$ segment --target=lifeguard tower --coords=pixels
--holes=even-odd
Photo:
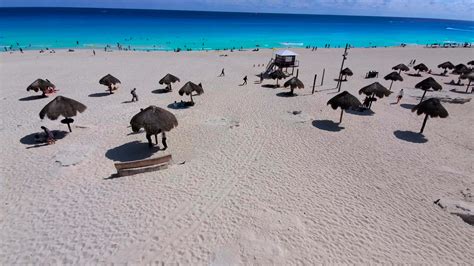
[[[271,59],[267,65],[264,75],[270,73],[274,70],[279,69],[288,74],[289,74],[293,75],[294,71],[294,68],[299,67],[299,61],[295,59],[298,54],[292,51],[288,50],[279,50],[275,52],[275,57]],[[288,72],[288,68],[291,68],[291,73]]]

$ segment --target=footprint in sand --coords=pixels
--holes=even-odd
[[[206,124],[214,126],[222,126],[232,128],[238,127],[240,126],[239,121],[236,121],[236,120],[223,117],[219,118],[213,118],[206,120]]]

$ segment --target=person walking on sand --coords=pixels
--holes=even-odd
[[[225,76],[225,73],[224,68],[223,68],[220,75],[218,76],[221,77]]]
[[[396,104],[398,104],[403,97],[404,93],[403,89],[402,88],[397,96],[397,100]]]
[[[50,130],[44,126],[41,126],[41,130],[42,128],[46,135],[46,141],[48,145],[53,144],[55,144],[55,140],[54,136]]]
[[[136,92],[136,88],[135,88],[131,90],[132,98],[131,102],[132,101],[133,102],[138,101],[138,98]]]
[[[95,57],[96,54],[95,50],[93,50],[93,54]]]
[[[244,81],[242,85],[246,85],[247,83],[247,77],[246,75],[243,79],[243,81]]]

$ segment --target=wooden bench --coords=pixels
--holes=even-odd
[[[150,159],[131,161],[130,162],[116,163],[114,164],[117,171],[117,173],[112,176],[116,177],[132,175],[140,173],[150,172],[165,169],[167,168],[171,161],[172,157],[171,155],[166,155],[164,156]]]

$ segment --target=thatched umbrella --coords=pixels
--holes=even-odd
[[[347,80],[347,76],[352,76],[353,74],[353,73],[350,69],[346,67],[346,68],[343,69],[340,74],[342,75],[340,76],[344,76],[344,79],[342,80]]]
[[[427,66],[425,64],[421,63],[413,67],[414,70],[417,70],[417,74],[419,74],[421,72],[425,72],[429,70]]]
[[[287,76],[282,70],[278,69],[274,71],[269,74],[269,76],[270,78],[275,80],[276,78],[277,84],[275,85],[279,86],[278,84],[278,80],[286,78]]]
[[[185,94],[190,96],[192,104],[193,102],[193,92],[197,92],[196,93],[195,95],[199,95],[203,93],[204,93],[203,88],[200,86],[190,81],[188,81],[178,92],[180,96],[183,96]]]
[[[107,75],[103,77],[99,80],[99,84],[107,86],[109,88],[109,92],[112,94],[113,93],[112,91],[118,88],[117,84],[121,84],[120,80],[110,74],[107,74]]]
[[[459,76],[459,80],[460,78],[460,76],[463,74],[469,73],[471,70],[470,68],[463,64],[459,64],[455,66],[453,71],[451,72],[454,74],[460,75]]]
[[[46,96],[46,92],[51,88],[54,89],[55,87],[56,86],[47,79],[43,80],[44,79],[37,79],[31,84],[27,87],[27,91],[28,91],[32,90],[36,92],[41,91],[43,96]]]
[[[468,62],[467,65],[474,65],[474,60],[472,60]]]
[[[425,95],[428,90],[431,89],[436,90],[434,91],[442,90],[442,86],[433,78],[431,77],[429,77],[416,84],[415,87],[416,88],[424,90],[424,92],[420,101],[420,103],[422,102]]]
[[[390,86],[389,89],[391,92],[392,85],[394,81],[403,81],[403,80],[402,76],[397,72],[396,71],[392,72],[384,77],[385,80],[391,80]]]
[[[373,98],[375,96],[379,97],[377,98],[382,98],[385,96],[389,97],[388,96],[393,92],[390,91],[378,82],[375,82],[371,84],[367,86],[366,86],[359,90],[359,94],[363,94],[362,93],[368,96]],[[370,109],[372,102],[371,100],[369,107],[369,109]]]
[[[438,68],[441,68],[445,70],[448,69],[453,69],[455,67],[454,64],[453,65],[450,61],[446,61],[448,62],[445,62],[441,64],[438,65]]]
[[[362,105],[360,101],[354,96],[346,91],[343,91],[343,92],[337,95],[330,99],[327,103],[327,105],[331,105],[331,106],[335,111],[338,107],[341,108],[340,122],[341,124],[344,111],[350,108],[356,108]]]
[[[466,93],[468,93],[468,90],[471,84],[471,83],[474,79],[474,71],[472,71],[461,75],[460,78],[463,79],[468,79],[468,83],[466,89]]]
[[[42,120],[46,116],[52,120],[56,120],[60,116],[66,117],[60,122],[67,124],[70,132],[72,132],[70,125],[74,120],[70,117],[76,116],[78,112],[81,113],[85,111],[87,107],[83,104],[75,100],[62,96],[58,96],[50,102],[40,111],[39,115]]]
[[[292,96],[294,93],[294,89],[297,88],[301,89],[304,88],[304,85],[301,80],[300,81],[297,77],[293,77],[284,83],[284,87],[290,87],[291,90],[290,93]]]
[[[169,131],[178,125],[176,117],[170,112],[166,110],[152,105],[142,110],[137,114],[133,116],[130,122],[133,132],[138,132],[140,128],[144,128],[146,132],[146,137],[148,141],[150,147],[154,147],[150,136],[154,135],[156,144],[158,144],[157,138],[157,134],[162,133],[162,142],[165,149],[167,148],[166,137],[165,132]]]
[[[171,87],[171,83],[180,82],[180,79],[177,77],[173,75],[168,73],[159,81],[159,84],[166,84],[170,91],[172,90]]]
[[[394,70],[398,70],[400,72],[398,72],[400,75],[401,71],[407,72],[405,71],[409,71],[409,67],[408,67],[404,64],[402,63],[397,65],[391,68]]]
[[[436,117],[445,118],[449,115],[448,114],[447,110],[442,106],[440,100],[435,98],[431,98],[427,100],[420,103],[414,107],[413,106],[412,112],[417,112],[417,115],[425,114],[426,115],[423,122],[422,127],[419,133],[423,133],[424,128],[429,115],[431,118]]]

